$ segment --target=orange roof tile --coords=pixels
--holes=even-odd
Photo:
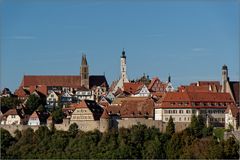
[[[108,119],[109,117],[108,113],[106,109],[105,108],[102,114],[101,117],[102,118]]]
[[[81,86],[81,76],[75,75],[24,75],[23,79],[21,83],[21,86],[27,87],[32,86],[42,85],[49,86],[60,86],[65,87],[80,88]],[[94,86],[104,86],[108,88],[108,84],[106,79],[104,75],[93,75],[89,76],[89,84],[90,88]]]
[[[208,92],[207,92],[167,92],[163,99],[161,107],[171,108],[171,107],[175,108],[196,107],[200,108],[203,107],[213,108],[220,107],[225,108],[228,106],[221,105],[221,103],[225,103],[230,104],[234,103],[234,102],[229,93]],[[192,102],[197,103],[204,103],[208,106],[192,106]],[[217,106],[212,106],[211,104],[213,103],[217,103]],[[178,106],[180,105],[177,103],[186,103],[186,104]],[[171,105],[171,103],[174,103],[174,105]]]
[[[134,101],[128,100],[130,101],[124,101],[121,107],[120,112],[122,118],[145,118],[143,117],[153,118],[154,102],[152,99],[146,99],[144,100]]]
[[[195,86],[192,85],[188,86],[180,86],[178,89],[179,92],[183,92],[187,91],[188,92],[209,92],[209,86],[205,85],[207,86]]]
[[[129,92],[127,93],[135,94],[135,93],[139,88],[140,87],[144,85],[142,82],[133,83],[129,82],[130,83],[124,83],[123,85],[124,91]]]

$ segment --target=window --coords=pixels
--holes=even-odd
[[[165,121],[168,121],[168,118],[165,118]]]
[[[179,121],[181,121],[181,117],[179,117]]]

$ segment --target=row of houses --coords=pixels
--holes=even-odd
[[[166,82],[162,82],[158,77],[153,78],[150,80],[148,76],[144,76],[135,81],[129,81],[127,77],[126,66],[126,57],[124,50],[121,57],[121,78],[109,87],[104,75],[99,76],[95,75],[89,76],[89,70],[85,54],[82,58],[82,64],[80,68],[80,75],[74,76],[25,76],[15,94],[20,99],[26,101],[29,95],[33,94],[45,96],[46,108],[52,108],[57,106],[63,104],[62,110],[65,115],[62,126],[65,126],[65,130],[71,123],[77,123],[80,129],[86,131],[94,129],[106,130],[110,128],[129,127],[134,124],[141,123],[163,129],[171,116],[176,124],[177,130],[185,129],[190,122],[193,115],[201,115],[205,120],[207,125],[219,127],[227,127],[232,126],[235,130],[238,129],[239,123],[238,119],[239,115],[239,81],[230,81],[228,75],[228,70],[226,64],[222,68],[222,84],[218,81],[199,81],[188,85],[180,86],[175,90],[172,84],[170,75]],[[1,116],[1,124],[5,124],[9,125],[14,124],[34,125],[43,124],[48,124],[52,123],[52,117],[50,112],[44,114],[40,112],[36,111],[31,115],[25,116],[21,115],[21,108],[16,107],[16,109],[10,110]]]
[[[190,122],[193,115],[200,115],[204,118],[207,125],[210,126],[232,128],[235,130],[239,129],[239,110],[229,93],[205,92],[167,92],[160,103],[151,97],[136,97],[116,98],[116,102],[112,104],[107,103],[103,104],[90,100],[83,100],[79,103],[74,103],[63,109],[65,117],[64,118],[63,125],[68,126],[73,123],[79,124],[80,129],[87,131],[90,130],[98,129],[103,125],[106,129],[113,128],[120,128],[119,123],[120,121],[126,125],[130,126],[134,123],[139,122],[144,122],[156,121],[151,124],[156,122],[167,123],[170,117],[171,116],[176,124],[183,124],[186,128]],[[40,117],[40,113],[34,112],[30,117],[21,117],[17,109],[11,109],[2,115],[1,124],[11,125],[15,124],[17,125],[21,124],[30,125],[41,125]],[[45,124],[50,124],[52,122],[51,114]]]

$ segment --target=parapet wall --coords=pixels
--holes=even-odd
[[[55,124],[55,128],[58,130],[60,130],[67,131],[72,123],[76,123],[79,127],[79,129],[86,132],[88,131],[92,131],[96,129],[101,131],[102,132],[107,131],[110,126],[106,126],[109,125],[110,125],[107,120],[106,122],[102,120],[103,121],[72,121],[69,123]],[[162,132],[165,132],[167,124],[163,122],[158,120],[154,120],[141,118],[130,118],[128,119],[122,120],[118,119],[117,122],[117,127],[120,128],[130,128],[134,125],[142,124],[148,126],[146,127],[151,127],[160,128],[158,129]],[[0,129],[1,128],[8,130],[10,133],[10,134],[14,136],[14,133],[17,129],[21,131],[26,129],[28,128],[32,128],[34,131],[38,129],[40,126],[20,125],[0,125]],[[175,123],[175,128],[176,132],[179,132],[187,128],[190,123],[178,122]],[[51,127],[50,123],[49,125],[46,126],[50,129]]]
[[[117,120],[118,122],[118,128],[130,128],[134,125],[141,124],[146,125],[148,127],[155,127],[160,129],[160,131],[163,131],[164,126],[164,122],[160,121],[150,120],[152,119],[136,118],[128,118],[130,119],[121,120]]]

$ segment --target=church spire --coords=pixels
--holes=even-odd
[[[81,81],[81,86],[83,86],[87,88],[89,88],[89,68],[87,63],[86,54],[83,54],[82,57],[82,61],[80,69]]]
[[[83,54],[82,57],[82,63],[80,64],[84,65],[88,65],[87,64],[86,54]]]
[[[171,81],[171,77],[169,73],[168,79],[168,83],[172,82]]]

